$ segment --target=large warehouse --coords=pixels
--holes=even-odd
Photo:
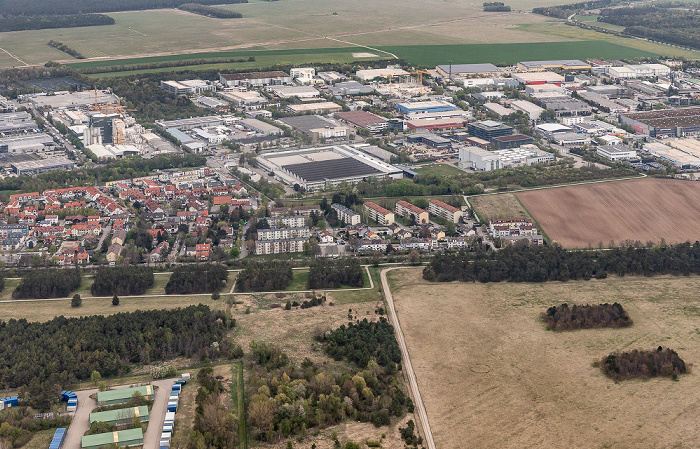
[[[654,111],[620,114],[619,119],[620,123],[630,125],[636,132],[654,137],[682,137],[700,134],[700,107],[686,107],[688,108],[671,109]]]
[[[267,172],[273,172],[276,178],[290,185],[298,184],[309,192],[321,189],[327,186],[334,186],[344,182],[355,183],[367,178],[387,178],[398,179],[402,178],[402,170],[358,150],[348,145],[338,145],[325,147],[300,149],[266,154],[258,157],[258,162]]]

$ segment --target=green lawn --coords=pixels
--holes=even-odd
[[[171,272],[166,272],[162,273],[154,273],[154,283],[152,287],[147,290],[144,294],[147,295],[165,294],[165,287],[169,280],[172,274]]]
[[[450,60],[461,63],[478,63],[489,62],[499,65],[511,65],[521,61],[547,59],[621,59],[654,56],[650,52],[603,41],[580,41],[576,42],[551,42],[529,43],[451,45],[444,45],[440,46],[430,45],[399,46],[381,47],[381,49],[393,53],[412,64],[433,67],[439,64],[444,64]]]
[[[291,282],[285,291],[295,291],[306,290],[307,281],[309,276],[309,271],[305,270],[293,270],[293,277]]]
[[[18,279],[5,279],[4,284],[4,288],[0,294],[0,300],[5,300],[12,299],[12,293],[19,284],[20,280]]]

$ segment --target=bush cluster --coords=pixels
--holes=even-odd
[[[627,313],[619,303],[616,302],[612,304],[582,305],[574,305],[570,306],[565,303],[559,306],[550,307],[546,312],[542,314],[542,318],[551,330],[565,330],[595,328],[612,327],[626,327],[631,325],[632,321]]]
[[[669,348],[664,348],[660,346],[655,350],[635,350],[628,352],[619,352],[609,355],[602,360],[600,364],[604,373],[613,379],[620,380],[634,378],[645,378],[663,376],[668,376],[675,379],[679,374],[683,374],[687,372],[687,367],[685,363],[675,351]]]

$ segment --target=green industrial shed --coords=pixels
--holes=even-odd
[[[95,449],[104,446],[115,444],[120,447],[142,445],[143,443],[143,431],[139,428],[91,435],[82,437],[81,447],[84,449]]]
[[[121,409],[99,412],[90,413],[89,418],[90,424],[97,422],[105,422],[113,425],[130,424],[135,416],[139,418],[141,422],[149,422],[149,411],[147,406],[141,406],[139,407],[132,407]]]
[[[112,405],[117,404],[122,404],[128,402],[133,397],[136,392],[140,393],[145,399],[154,399],[154,388],[151,384],[146,386],[143,386],[123,389],[119,389],[97,392],[97,400],[98,404]]]

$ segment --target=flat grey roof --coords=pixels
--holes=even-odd
[[[323,128],[329,126],[336,127],[336,124],[319,116],[313,115],[306,115],[302,116],[297,116],[280,118],[279,121],[296,129],[305,132],[309,132],[313,129]]]
[[[502,70],[493,64],[489,63],[481,63],[477,64],[451,64],[451,74],[468,73],[487,73],[498,72]],[[447,73],[450,73],[450,65],[449,64],[445,65],[439,65],[436,67]]]

